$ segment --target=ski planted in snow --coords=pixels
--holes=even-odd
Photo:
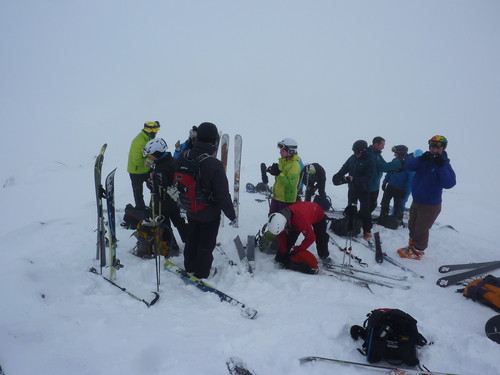
[[[185,283],[193,285],[202,291],[206,292],[210,292],[216,294],[220,299],[220,300],[228,303],[234,306],[238,306],[241,310],[242,316],[249,319],[254,319],[257,314],[257,310],[248,307],[243,303],[228,295],[214,287],[208,284],[202,280],[190,274],[182,268],[178,266],[172,262],[166,258],[164,266],[165,269],[181,278]]]
[[[124,266],[120,264],[119,258],[117,260],[116,253],[117,242],[116,235],[115,212],[114,187],[114,178],[116,167],[107,177],[105,182],[106,188],[106,197],[108,217],[109,237],[109,251],[110,255],[109,259],[110,265],[110,279],[115,281],[116,275],[116,271]]]
[[[239,235],[234,239],[234,243],[237,249],[239,257],[244,267],[246,272],[248,272],[252,277],[253,275],[253,270],[248,259],[245,249],[239,236]]]
[[[382,250],[381,245],[380,235],[379,232],[375,232],[374,234],[375,242],[375,258],[376,262],[380,264],[382,263],[384,259]]]
[[[95,190],[96,194],[97,214],[97,234],[96,257],[97,260],[100,260],[100,272],[102,275],[102,270],[106,265],[106,258],[105,249],[106,245],[105,230],[103,207],[102,199],[105,197],[105,192],[102,185],[102,166],[104,158],[104,154],[108,144],[104,144],[101,149],[99,154],[96,158],[94,170]]]
[[[413,369],[403,369],[387,366],[377,365],[366,363],[356,362],[344,360],[314,356],[309,356],[298,359],[302,365],[303,364],[311,362],[324,362],[335,363],[343,365],[361,367],[370,368],[376,370],[387,370],[389,375],[457,375],[457,374],[438,372],[425,370]]]
[[[441,273],[445,273],[454,271],[458,270],[469,269],[475,269],[486,266],[492,265],[496,263],[500,264],[500,261],[488,261],[490,262],[470,263],[464,264],[444,265],[440,266],[438,270]]]
[[[485,326],[485,332],[488,338],[497,343],[500,344],[500,315],[496,315],[488,320]]]
[[[247,365],[240,358],[236,357],[231,357],[226,361],[226,365],[228,369],[230,375],[254,375],[254,373],[248,369]]]
[[[239,199],[240,183],[241,167],[242,145],[242,139],[241,135],[237,134],[234,141],[235,142],[234,149],[234,192],[233,203],[236,215],[236,219],[239,219]],[[238,228],[238,220],[233,227]]]
[[[226,171],[227,173],[228,150],[229,146],[229,135],[227,134],[223,134],[220,141],[221,149],[221,161],[223,165],[225,173]],[[223,212],[221,215],[221,224],[219,224],[223,227],[224,225],[225,217]]]
[[[465,280],[491,271],[500,268],[500,262],[495,262],[492,264],[488,265],[463,272],[457,274],[449,275],[443,277],[437,280],[436,284],[441,287],[448,287],[446,286],[457,284]]]
[[[144,303],[148,308],[153,305],[158,301],[159,297],[159,293],[155,292],[151,292],[156,296],[150,301],[149,302],[135,295],[130,292],[125,288],[119,285],[113,281],[107,278],[101,274],[100,276],[105,280],[111,284],[127,294],[131,297],[135,299]],[[94,274],[99,275],[99,274],[96,269],[92,267],[89,271]]]

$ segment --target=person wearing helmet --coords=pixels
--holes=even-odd
[[[415,175],[412,182],[412,196],[413,200],[410,209],[410,215],[408,223],[409,233],[409,241],[408,246],[398,249],[397,252],[401,257],[419,260],[423,257],[428,246],[429,236],[430,229],[441,211],[442,205],[442,193],[443,189],[450,189],[456,185],[456,176],[447,154],[446,149],[448,141],[443,135],[437,135],[428,140],[429,150],[419,157],[410,159],[406,163],[406,168],[410,171],[414,171]]]
[[[311,202],[296,202],[286,207],[279,212],[272,213],[268,219],[267,230],[272,234],[278,236],[279,249],[276,254],[275,260],[279,263],[287,267],[292,252],[296,253],[308,249],[315,241],[318,255],[324,265],[331,265],[332,261],[329,256],[328,245],[329,237],[326,231],[327,229],[326,217],[324,211],[317,203]],[[294,246],[300,234],[303,234],[304,238],[300,245]]]
[[[192,273],[199,278],[207,278],[215,273],[216,269],[212,267],[213,257],[212,253],[216,245],[222,211],[230,221],[229,225],[234,225],[237,221],[236,215],[229,190],[229,183],[221,161],[212,156],[215,152],[219,137],[218,129],[213,123],[205,122],[197,127],[197,139],[192,149],[186,151],[178,159],[179,164],[183,164],[183,159],[194,160],[202,156],[207,156],[200,162],[197,180],[197,184],[206,197],[207,206],[195,212],[186,212],[188,220],[188,236],[184,251],[184,265],[186,271]]]
[[[394,212],[393,216],[397,218],[400,223],[403,219],[402,201],[410,190],[411,179],[410,174],[404,166],[408,150],[407,146],[403,145],[392,146],[392,150],[394,153],[394,158],[402,162],[403,167],[397,170],[387,172],[382,183],[382,190],[384,191],[381,203],[381,210],[379,220],[385,216],[389,216],[389,208],[391,200],[394,200]]]
[[[169,256],[177,256],[179,253],[179,247],[171,228],[171,222],[175,226],[183,243],[187,241],[187,225],[184,219],[181,215],[177,202],[167,193],[172,188],[176,169],[176,161],[168,150],[167,143],[161,138],[156,138],[149,141],[143,149],[143,154],[150,157],[153,162],[153,167],[147,185],[152,192],[152,200],[154,199],[155,215],[161,214],[164,218],[162,224],[166,225],[167,229],[163,231],[163,238],[170,246]]]
[[[395,158],[390,162],[386,162],[382,156],[382,151],[385,147],[385,139],[379,136],[375,136],[372,141],[372,145],[370,145],[369,150],[371,154],[375,164],[375,168],[370,184],[370,216],[377,206],[378,199],[380,187],[380,183],[383,173],[395,170],[402,168],[402,164],[401,159]]]
[[[315,193],[318,192],[318,195],[322,197],[326,197],[325,187],[326,183],[326,173],[323,167],[318,163],[312,163],[304,166],[301,172],[300,177],[300,181],[304,186],[305,192],[305,196],[304,201],[310,202]]]
[[[183,143],[181,145],[179,139],[175,145],[175,151],[173,155],[173,156],[176,160],[184,151],[192,148],[196,140],[197,134],[197,126],[194,126],[190,129],[188,139]]]
[[[363,140],[354,141],[352,148],[353,154],[346,161],[337,173],[331,178],[334,185],[348,184],[348,208],[352,211],[351,207],[356,207],[359,200],[360,207],[356,214],[362,222],[364,239],[371,242],[371,237],[372,221],[370,209],[370,190],[372,177],[375,171],[375,163],[368,148],[367,142]]]
[[[297,201],[298,186],[301,169],[300,164],[300,158],[297,152],[298,145],[294,139],[286,138],[276,144],[280,153],[280,157],[277,164],[275,163],[267,168],[267,172],[276,177],[275,178],[275,182],[272,189],[273,195],[270,206],[269,215],[280,210]]]
[[[143,128],[139,134],[133,139],[129,150],[127,171],[130,176],[132,187],[135,204],[135,207],[139,209],[146,209],[143,194],[143,185],[147,180],[149,176],[150,164],[147,157],[143,155],[143,149],[146,145],[148,141],[155,138],[157,133],[160,129],[160,123],[157,121],[149,121],[145,123]]]

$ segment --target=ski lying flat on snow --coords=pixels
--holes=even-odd
[[[253,270],[247,257],[244,247],[240,238],[239,235],[233,240],[238,251],[238,254],[241,261],[244,266],[246,271],[251,275],[253,276]]]
[[[500,261],[488,261],[490,262],[470,263],[464,264],[444,265],[440,266],[438,270],[441,273],[445,273],[458,270],[467,269],[473,269],[482,267],[492,265],[496,263],[500,263]]]
[[[346,278],[350,278],[361,281],[367,283],[391,288],[410,289],[410,285],[402,285],[393,283],[383,280],[372,278],[362,275],[351,272],[353,270],[349,270],[348,266],[345,267],[339,266],[339,268],[323,268],[324,271],[340,276],[345,276]]]
[[[421,278],[424,278],[424,276],[418,274],[414,271],[400,263],[393,258],[388,255],[386,254],[388,253],[383,253],[383,256],[384,260],[400,268],[405,271],[410,273],[414,276]],[[375,249],[371,246],[362,242],[356,238],[353,238],[353,242],[354,241],[363,245],[369,249],[373,251],[375,251]]]
[[[480,275],[496,269],[500,268],[500,262],[495,262],[489,265],[477,268],[467,271],[456,274],[443,277],[437,280],[436,284],[441,287],[445,287],[456,284],[466,279]]]
[[[351,272],[357,273],[361,273],[388,279],[399,281],[404,281],[408,279],[408,277],[404,275],[389,275],[385,274],[375,271],[368,271],[364,269],[360,269],[352,267],[333,264],[330,266],[323,266],[324,269],[332,271],[335,271],[342,268],[347,269]]]
[[[241,313],[245,318],[252,319],[257,315],[257,310],[251,308],[246,306],[245,304],[226,294],[214,287],[208,284],[202,280],[190,274],[186,271],[169,260],[167,258],[164,265],[165,269],[174,274],[178,276],[187,283],[195,286],[199,289],[205,292],[210,292],[215,294],[219,296],[220,300],[228,303],[234,306],[238,306],[241,310]]]
[[[427,371],[412,369],[403,369],[387,366],[375,365],[367,363],[356,362],[323,357],[313,356],[307,356],[299,359],[300,363],[302,364],[310,362],[320,361],[340,364],[354,366],[370,368],[378,370],[387,370],[392,375],[459,375],[457,374],[447,373],[431,371]]]
[[[250,371],[247,367],[247,366],[240,358],[236,357],[231,357],[226,361],[226,365],[228,369],[230,375],[253,375],[253,372]]]
[[[329,236],[330,242],[334,245],[341,251],[348,255],[352,260],[356,261],[359,265],[363,267],[367,267],[368,265],[367,263],[362,261],[362,259],[357,256],[353,255],[351,251],[346,248],[341,247],[336,241],[332,234],[328,229],[327,232]]]

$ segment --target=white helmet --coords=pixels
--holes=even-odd
[[[292,155],[296,153],[297,151],[298,144],[297,143],[294,139],[290,138],[284,138],[282,141],[278,142],[278,143],[277,147],[281,149],[283,149],[284,148],[287,152],[288,150],[289,155]]]
[[[161,153],[165,153],[167,151],[168,147],[166,142],[161,138],[156,138],[151,140],[150,140],[143,149],[143,154],[144,156],[151,155],[157,152]]]
[[[279,213],[274,213],[272,214],[271,214],[268,221],[267,230],[271,233],[275,235],[277,235],[281,233],[285,228],[287,223],[287,219],[283,214]]]

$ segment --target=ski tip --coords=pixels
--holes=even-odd
[[[160,296],[158,292],[152,292],[155,296],[151,302],[147,303],[146,304],[148,308],[155,304],[158,300],[159,300]]]
[[[254,309],[247,307],[245,309],[244,307],[241,311],[242,316],[249,319],[255,319],[258,313],[258,311]]]

